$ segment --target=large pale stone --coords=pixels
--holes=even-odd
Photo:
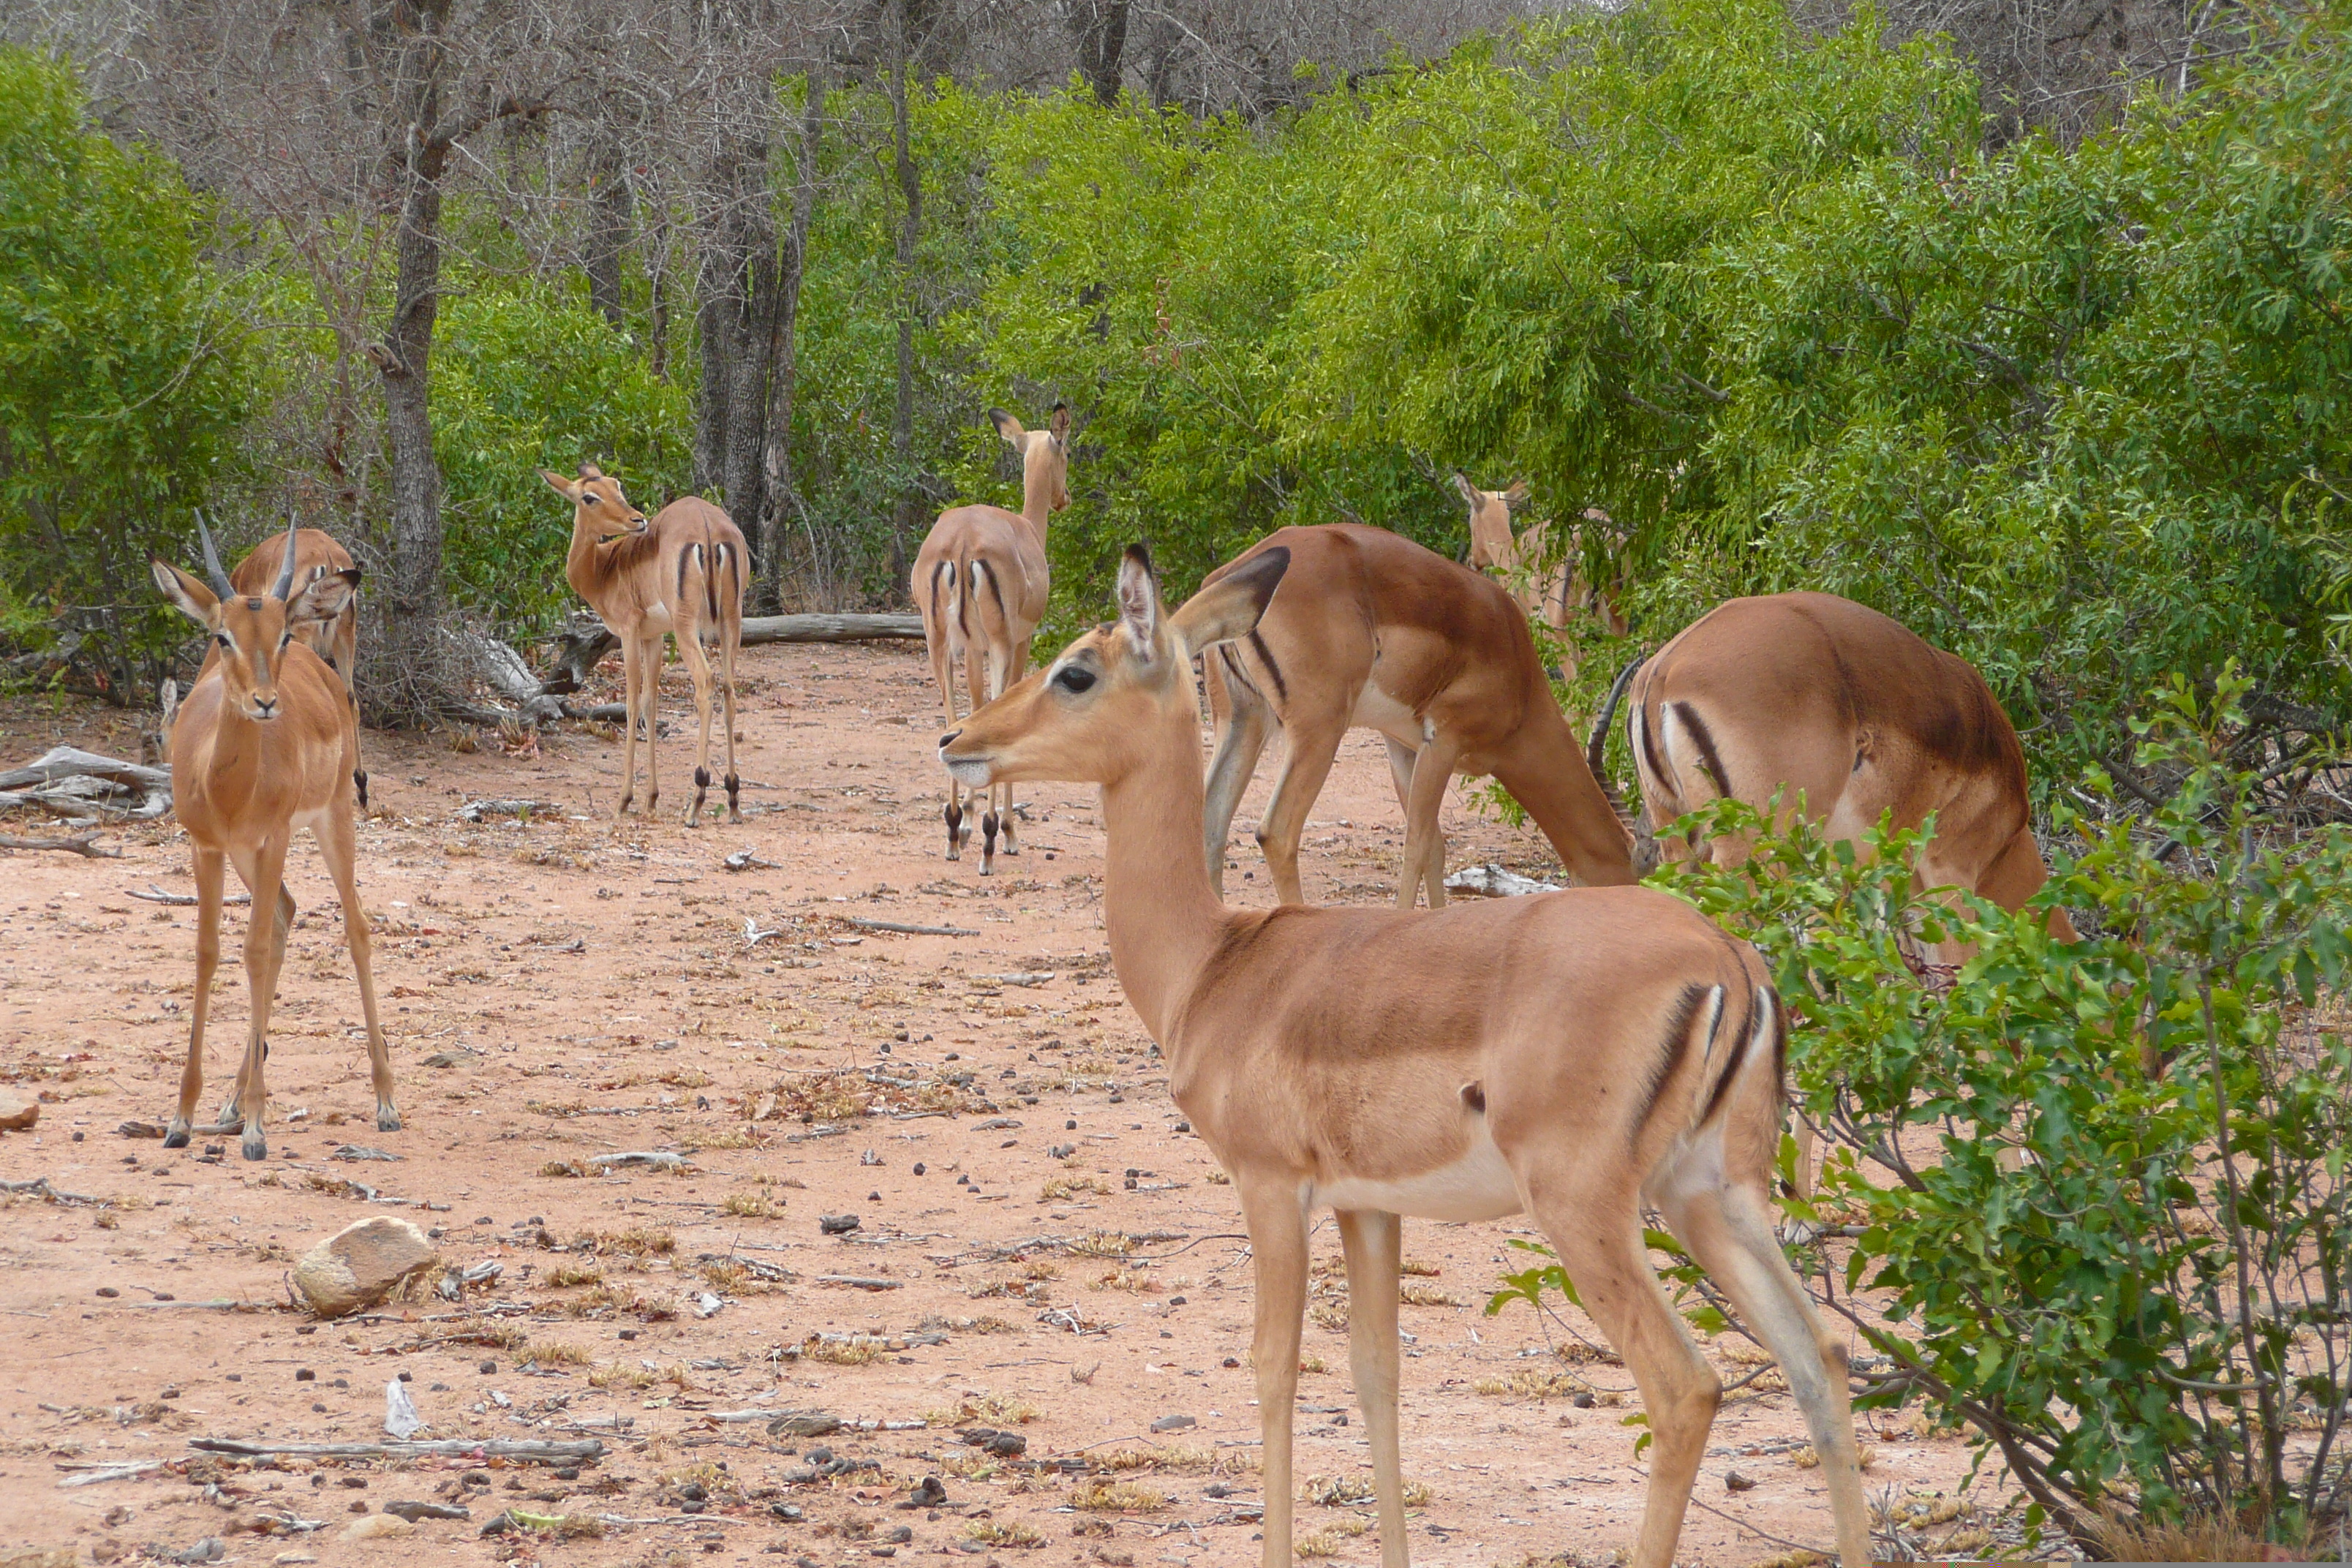
[[[408,1220],[377,1215],[358,1222],[318,1244],[301,1258],[295,1269],[295,1281],[315,1313],[321,1318],[332,1318],[361,1310],[415,1286],[439,1265],[439,1258],[425,1233]]]
[[[30,1131],[36,1126],[40,1111],[40,1103],[32,1094],[0,1086],[0,1131]]]

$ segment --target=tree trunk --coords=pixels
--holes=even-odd
[[[745,140],[737,155],[737,195],[730,253],[742,258],[733,275],[739,291],[723,453],[724,505],[730,516],[754,527],[761,510],[762,452],[777,302],[779,265],[770,174],[772,144],[763,137]],[[759,90],[772,90],[764,80]]]
[[[606,142],[600,150],[594,166],[583,268],[588,281],[591,303],[616,331],[626,326],[623,295],[623,254],[630,235],[634,211],[633,195],[627,177],[625,154],[616,142]]]
[[[670,260],[667,223],[656,223],[647,264],[650,300],[649,346],[649,369],[658,381],[668,380],[669,312],[667,284]]]
[[[697,401],[694,442],[694,485],[707,495],[723,487],[729,397],[733,384],[731,360],[736,340],[736,304],[730,285],[730,269],[726,250],[725,216],[723,210],[707,227],[697,272],[697,321],[700,363],[699,395]]]
[[[1121,73],[1129,7],[1129,0],[1070,0],[1067,20],[1076,44],[1078,68],[1092,88],[1099,103],[1108,108],[1116,104],[1121,83]]]
[[[806,98],[796,153],[796,180],[792,214],[782,248],[771,349],[772,363],[762,458],[762,499],[755,534],[761,569],[762,605],[781,609],[785,539],[797,501],[791,467],[792,422],[796,379],[796,325],[805,267],[807,240],[817,194],[818,160],[826,89],[823,76],[813,70],[807,78]]]
[[[906,0],[900,0],[888,89],[893,111],[895,166],[902,202],[902,216],[896,240],[896,260],[903,291],[898,333],[897,393],[891,432],[892,452],[901,490],[894,507],[893,576],[904,579],[909,557],[908,542],[916,525],[922,499],[913,483],[914,337],[919,306],[916,277],[917,250],[921,230],[921,173],[912,155],[910,100],[914,66]]]
[[[442,609],[441,477],[434,452],[429,412],[430,364],[440,264],[441,178],[450,143],[436,132],[445,52],[442,35],[451,0],[415,0],[401,11],[413,31],[404,47],[400,78],[406,86],[404,153],[398,174],[402,189],[394,303],[384,342],[367,351],[383,377],[394,549],[386,602],[390,665],[420,671],[433,667],[424,656]]]

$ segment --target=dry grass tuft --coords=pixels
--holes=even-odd
[[[584,1178],[592,1174],[583,1163],[560,1160],[545,1163],[539,1170],[538,1174],[542,1177],[552,1178]]]
[[[1462,1307],[1469,1304],[1461,1298],[1434,1287],[1408,1282],[1400,1285],[1400,1300],[1404,1305],[1425,1306]]]
[[[752,1276],[740,1263],[726,1258],[716,1258],[699,1265],[698,1271],[701,1279],[715,1290],[731,1293],[740,1292],[751,1282]]]
[[[1441,1267],[1425,1261],[1408,1258],[1402,1260],[1400,1273],[1408,1277],[1437,1277],[1443,1272]]]
[[[1066,1250],[1075,1255],[1105,1258],[1124,1258],[1136,1249],[1137,1242],[1125,1233],[1115,1231],[1100,1231],[1076,1238],[1066,1244]]]
[[[722,1212],[734,1217],[777,1218],[784,1217],[785,1206],[764,1189],[758,1191],[740,1191],[730,1194],[721,1204]]]
[[[602,1269],[590,1266],[568,1264],[554,1265],[543,1277],[549,1287],[560,1289],[600,1285],[604,1282]]]
[[[1069,1497],[1070,1506],[1082,1510],[1103,1512],[1148,1512],[1165,1508],[1172,1500],[1169,1495],[1138,1482],[1104,1480],[1092,1482],[1075,1489]]]
[[[1337,1521],[1323,1526],[1297,1540],[1293,1548],[1295,1555],[1302,1559],[1317,1559],[1337,1557],[1346,1551],[1350,1542],[1365,1533],[1369,1526],[1357,1521]]]
[[[1026,1521],[975,1521],[966,1526],[966,1539],[985,1546],[1033,1548],[1045,1544],[1045,1536]]]
[[[1039,1203],[1047,1203],[1069,1200],[1087,1195],[1108,1195],[1111,1190],[1107,1184],[1096,1177],[1087,1175],[1066,1175],[1050,1178],[1041,1187]]]
[[[527,1348],[525,1358],[544,1367],[585,1366],[592,1364],[593,1357],[583,1347],[569,1342],[531,1342]]]
[[[1583,1379],[1567,1372],[1550,1372],[1537,1367],[1516,1370],[1506,1375],[1478,1378],[1474,1384],[1474,1392],[1481,1396],[1538,1398],[1570,1397],[1579,1394],[1590,1394],[1594,1392]]]
[[[1818,1453],[1811,1445],[1805,1445],[1793,1451],[1790,1457],[1797,1468],[1808,1469],[1819,1468],[1821,1461]],[[1858,1468],[1867,1472],[1874,1462],[1877,1451],[1874,1446],[1867,1444],[1857,1444]]]
[[[1328,1507],[1343,1507],[1372,1504],[1377,1500],[1373,1481],[1369,1475],[1352,1476],[1308,1476],[1299,1483],[1298,1491],[1302,1500]],[[1402,1486],[1405,1507],[1425,1507],[1433,1498],[1433,1490],[1424,1483],[1408,1480]]]
[[[2093,1530],[2097,1541],[2117,1561],[2158,1563],[2260,1562],[2270,1559],[2275,1548],[2230,1517],[2200,1513],[2172,1521],[2151,1521],[2128,1517],[2111,1506]],[[2310,1541],[2306,1538],[2284,1549],[2295,1560],[2308,1560]]]
[[[1034,1421],[1040,1413],[1034,1405],[982,1390],[967,1390],[953,1405],[924,1412],[923,1418],[929,1426],[994,1426],[1023,1425]]]
[[[1163,1292],[1168,1287],[1156,1274],[1137,1269],[1119,1269],[1105,1275],[1091,1282],[1090,1289],[1097,1290],[1115,1290],[1138,1294],[1156,1294]]]
[[[1301,1358],[1299,1362],[1299,1370],[1301,1373],[1324,1373],[1328,1372],[1328,1365],[1321,1356],[1309,1354]]]
[[[1333,1331],[1344,1331],[1348,1329],[1349,1321],[1348,1312],[1344,1306],[1324,1303],[1317,1303],[1310,1308],[1309,1317],[1319,1326]]]
[[[676,1251],[675,1237],[667,1230],[640,1226],[618,1232],[601,1232],[584,1238],[592,1243],[595,1251],[634,1257],[666,1256]]]

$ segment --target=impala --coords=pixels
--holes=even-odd
[[[244,1158],[265,1159],[267,1027],[296,904],[283,886],[284,861],[295,829],[310,830],[335,883],[362,1003],[379,1130],[398,1130],[393,1076],[373,987],[369,931],[353,875],[357,724],[343,680],[299,636],[332,622],[347,606],[359,576],[355,568],[330,572],[296,589],[298,544],[289,539],[277,579],[265,595],[240,595],[221,570],[209,531],[198,517],[210,585],[160,560],[152,563],[156,583],[179,608],[205,627],[214,646],[209,662],[179,708],[170,736],[176,818],[191,838],[198,901],[196,978],[189,1047],[165,1147],[186,1147],[192,1131],[222,1132],[241,1128]],[[247,1047],[230,1098],[213,1127],[191,1127],[203,1083],[203,1056],[211,986],[218,958],[225,862],[233,865],[253,898],[245,949],[251,1011]]]
[[[1624,585],[1622,561],[1626,541],[1604,512],[1588,508],[1581,521],[1566,531],[1559,561],[1547,568],[1551,523],[1538,521],[1515,536],[1509,520],[1531,494],[1525,479],[1499,491],[1480,490],[1458,470],[1454,482],[1469,507],[1470,565],[1494,573],[1505,583],[1523,612],[1559,632],[1566,632],[1578,616],[1589,616],[1612,636],[1624,637],[1629,626],[1620,604]],[[1598,528],[1616,569],[1610,584],[1598,587],[1584,575],[1584,527]]]
[[[576,479],[541,469],[543,479],[574,504],[572,541],[566,562],[566,579],[620,639],[625,674],[624,785],[614,816],[625,816],[634,799],[637,725],[644,723],[647,766],[646,815],[656,811],[659,795],[656,718],[665,634],[672,635],[693,681],[698,724],[695,794],[684,821],[698,826],[711,780],[712,672],[704,640],[717,644],[723,705],[727,819],[740,823],[740,781],[735,764],[736,658],[740,648],[748,554],[744,535],[722,510],[698,497],[675,500],[651,521],[627,502],[618,481],[584,462]]]
[[[1860,843],[1885,815],[1896,830],[1916,829],[1932,813],[1936,827],[1916,865],[1927,886],[1965,889],[2013,913],[2042,888],[2049,872],[2032,830],[2024,754],[2011,723],[1976,668],[1876,611],[1832,595],[1795,593],[1727,601],[1691,625],[1642,666],[1633,679],[1626,735],[1638,776],[1645,823],[1653,830],[1714,799],[1727,796],[1769,810],[1777,795],[1783,823],[1801,810],[1831,838]],[[1659,842],[1663,855],[1736,866],[1749,853],[1745,840],[1703,840],[1696,832]],[[1814,1129],[1801,1117],[1797,1130],[1799,1192],[1810,1192]],[[2064,910],[2052,907],[2046,929],[2069,942],[2078,934]],[[1967,953],[1948,943],[1936,956],[1958,963]],[[1611,720],[1604,710],[1595,745]]]
[[[1264,616],[1244,638],[1221,646],[1204,667],[1217,742],[1208,781],[1204,846],[1212,885],[1221,889],[1225,848],[1235,810],[1272,729],[1285,732],[1287,754],[1257,832],[1281,902],[1305,902],[1297,862],[1301,834],[1348,728],[1381,731],[1408,828],[1397,903],[1409,909],[1424,887],[1432,909],[1444,906],[1444,841],[1438,820],[1445,789],[1454,773],[1492,773],[1528,812],[1574,876],[1590,886],[1633,882],[1629,840],[1558,707],[1523,615],[1498,584],[1387,531],[1349,524],[1284,529],[1207,577],[1213,584],[1275,549],[1293,563]]]
[[[1373,1462],[1383,1568],[1408,1563],[1397,1428],[1400,1215],[1460,1222],[1530,1212],[1639,1385],[1653,1437],[1648,1495],[1633,1563],[1667,1568],[1721,1391],[1647,1263],[1643,1209],[1654,1207],[1778,1360],[1811,1429],[1848,1568],[1868,1562],[1869,1538],[1841,1342],[1824,1331],[1772,1236],[1768,1184],[1782,1108],[1784,1016],[1758,954],[1669,896],[1638,887],[1568,890],[1433,911],[1224,906],[1197,853],[1205,805],[1192,656],[1250,637],[1298,559],[1278,542],[1255,552],[1169,615],[1142,546],[1130,548],[1118,573],[1118,615],[941,739],[941,758],[965,785],[1050,780],[1098,784],[1106,838],[1104,914],[1119,984],[1168,1058],[1173,1097],[1234,1181],[1255,1269],[1254,1356],[1264,1443],[1264,1568],[1291,1561],[1293,1411],[1314,1212],[1335,1209],[1347,1260],[1351,1362]]]
[[[355,669],[359,616],[355,595],[331,619],[299,626],[294,633],[338,673],[356,714]],[[295,531],[295,574],[293,591],[298,594],[320,578],[346,573],[354,587],[362,578],[358,566],[340,542],[321,530],[304,528]],[[287,539],[282,532],[258,543],[227,575],[235,594],[249,597],[266,594],[281,563]],[[353,778],[358,804],[363,811],[368,806],[368,776],[362,763],[355,763]],[[208,660],[216,655],[216,647],[207,654]]]
[[[1020,513],[980,503],[942,511],[919,550],[911,574],[912,595],[922,616],[927,648],[949,725],[958,718],[951,677],[954,659],[962,658],[971,709],[976,710],[1023,677],[1036,626],[1045,613],[1051,582],[1045,542],[1051,514],[1069,504],[1066,484],[1070,417],[1066,405],[1055,404],[1045,431],[1028,431],[1005,410],[989,411],[1000,436],[1022,456],[1024,503]],[[1018,855],[1009,788],[999,798],[992,793],[982,818],[982,875],[992,875],[997,834],[1002,827],[1005,855]],[[950,860],[958,859],[971,833],[963,791],[951,782],[944,813]]]

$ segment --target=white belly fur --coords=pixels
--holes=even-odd
[[[1310,1205],[1349,1210],[1373,1210],[1447,1222],[1493,1219],[1518,1213],[1522,1207],[1517,1187],[1505,1159],[1486,1131],[1481,1117],[1471,1147],[1460,1159],[1445,1165],[1402,1178],[1378,1180],[1352,1176],[1314,1185],[1309,1195]]]
[[[1416,751],[1427,739],[1424,722],[1409,708],[1381,689],[1375,681],[1368,680],[1358,695],[1350,717],[1350,727],[1373,729]]]

